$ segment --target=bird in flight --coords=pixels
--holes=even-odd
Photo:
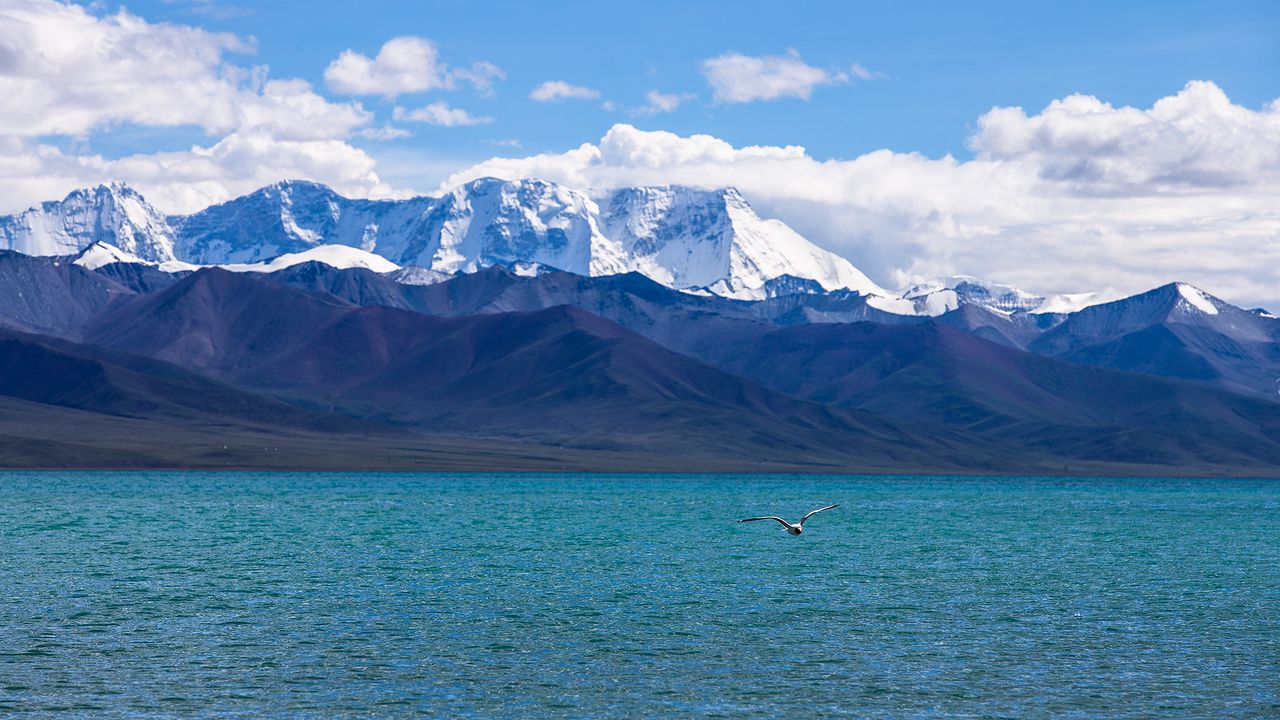
[[[796,523],[791,523],[780,517],[774,516],[754,517],[741,520],[739,522],[749,522],[763,520],[774,520],[782,524],[791,535],[798,536],[803,532],[803,525],[809,518],[818,513],[838,507],[837,503],[828,506],[816,509],[806,514]]]

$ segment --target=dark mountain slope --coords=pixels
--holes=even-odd
[[[131,290],[106,276],[89,271],[73,264],[66,258],[29,256],[10,251],[0,251],[0,326],[16,330],[72,338],[78,337],[84,324],[116,299],[133,295]]]
[[[204,269],[160,291],[117,304],[97,318],[86,332],[87,341],[170,362],[217,377],[232,377],[287,350],[354,307],[335,298],[293,290],[246,275],[218,269]]]
[[[673,290],[636,273],[591,278],[556,271],[532,277],[520,276],[496,266],[431,285],[421,286],[400,285],[381,275],[360,269],[340,270],[310,262],[265,276],[274,282],[326,294],[357,305],[394,307],[431,315],[454,317],[479,314],[535,311],[562,305],[574,306],[611,321],[677,351],[696,354],[719,345],[745,343],[774,327],[772,323],[757,316],[755,304],[712,297],[701,297]]]
[[[179,281],[191,273],[185,271],[175,272],[167,272],[155,266],[134,263],[116,262],[97,267],[93,272],[106,277],[136,293],[146,294],[162,289]]]
[[[935,318],[936,322],[1011,348],[1023,349],[1044,331],[1048,325],[1056,321],[1057,316],[1020,314],[1007,315],[980,305],[963,305]]]
[[[890,467],[898,463],[958,468],[1009,454],[976,439],[945,432],[919,432],[857,412],[834,410],[772,391],[669,350],[615,324],[578,309],[558,307],[531,313],[497,313],[458,318],[439,318],[383,307],[357,308],[248,276],[205,270],[165,290],[117,308],[93,332],[94,339],[112,347],[181,363],[237,385],[361,417],[390,421],[425,432],[461,434],[610,449],[685,453],[693,457],[738,457],[779,462]]]
[[[158,419],[167,418],[183,422],[219,420],[264,426],[335,432],[367,432],[370,428],[346,418],[309,413],[289,405],[228,386],[167,363],[49,337],[0,331],[0,396],[108,415]]]
[[[719,360],[723,367],[785,392],[834,405],[857,408],[905,421],[940,423],[999,441],[1079,459],[1207,467],[1218,464],[1262,468],[1280,468],[1280,405],[1190,384],[1076,365],[1010,349],[934,323],[913,326],[819,325],[782,329],[765,336],[753,349]]]
[[[1030,343],[1027,348],[1037,353],[1081,363],[1160,376],[1193,380],[1228,390],[1276,399],[1280,374],[1280,321],[1234,307],[1187,285],[1171,284],[1119,301],[1085,308]]]

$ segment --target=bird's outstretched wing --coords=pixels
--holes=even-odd
[[[756,517],[739,520],[739,522],[747,522],[763,520],[774,520],[786,527],[790,527],[789,523],[783,519],[776,516],[766,516],[762,517]]]
[[[838,504],[834,504],[832,505],[813,510],[802,517],[798,524],[802,526],[804,522],[817,513],[832,509],[838,507]]]

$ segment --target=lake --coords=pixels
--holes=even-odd
[[[734,717],[837,716],[884,718],[1019,717],[1280,717],[1280,482],[1242,480],[882,477],[13,472],[0,474],[0,714],[112,717]],[[829,502],[842,507],[813,517],[798,538],[771,522],[738,524],[742,516],[779,514],[792,519]]]

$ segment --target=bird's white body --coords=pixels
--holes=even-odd
[[[832,509],[839,506],[834,504],[811,511],[804,516],[796,523],[791,523],[777,516],[766,516],[749,518],[738,521],[741,522],[749,522],[763,520],[773,520],[783,525],[787,532],[793,536],[798,536],[802,534],[804,522],[817,513]]]

